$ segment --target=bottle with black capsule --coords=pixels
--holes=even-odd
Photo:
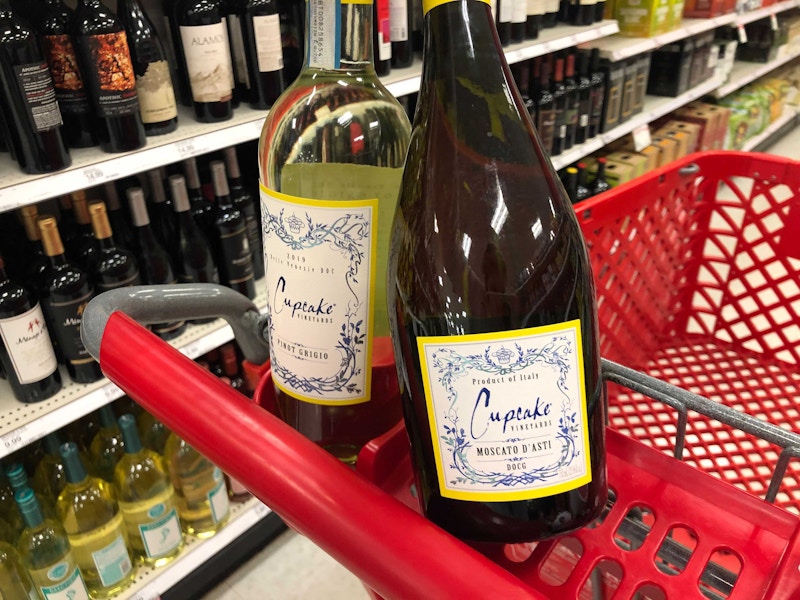
[[[145,131],[140,114],[135,75],[126,33],[118,18],[98,0],[79,0],[71,24],[71,34],[87,93],[98,120],[97,133],[102,150],[114,153],[137,150],[146,144]]]
[[[172,199],[168,197],[164,187],[164,183],[159,169],[151,169],[147,174],[150,190],[150,196],[149,211],[151,215],[151,226],[157,238],[168,252],[174,268],[177,263],[177,229],[174,211],[172,207]]]
[[[79,190],[70,194],[72,210],[73,209],[75,225],[75,234],[68,248],[70,256],[74,261],[83,267],[88,268],[92,262],[98,249],[98,242],[94,235],[91,222],[88,206],[88,199],[84,190]]]
[[[257,280],[264,276],[264,263],[261,233],[260,203],[257,205],[253,195],[245,184],[241,172],[235,147],[229,147],[224,150],[225,163],[227,170],[230,198],[234,207],[241,211],[245,218],[247,238],[252,255],[254,275]]]
[[[224,163],[220,161],[212,161],[210,165],[215,198],[215,220],[216,236],[212,242],[216,247],[221,279],[223,284],[252,299],[256,296],[252,253],[248,240],[247,227],[245,215],[234,205],[231,197]]]
[[[525,40],[527,21],[527,0],[512,0],[511,29],[511,43],[519,43]]]
[[[497,7],[496,26],[499,38],[503,46],[507,46],[511,43],[512,33],[512,16],[514,8],[514,4],[515,0],[497,0]]]
[[[578,144],[584,143],[589,138],[588,134],[591,111],[592,94],[591,85],[591,81],[589,77],[589,57],[587,53],[580,51],[577,55],[577,72],[576,83],[578,99],[578,112],[577,125],[575,131],[575,143]]]
[[[392,53],[390,33],[390,15],[389,0],[373,0],[373,42],[375,71],[378,76],[387,76],[391,71],[391,61]]]
[[[597,159],[597,171],[595,177],[590,186],[590,191],[592,196],[608,191],[611,187],[606,178],[606,170],[607,160],[604,156]]]
[[[136,251],[142,283],[149,285],[165,285],[177,283],[169,254],[164,248],[155,235],[151,226],[144,195],[142,188],[132,188],[127,191],[128,201],[136,242]],[[167,340],[175,338],[185,330],[185,320],[176,322],[156,323],[151,326],[152,331],[161,338]]]
[[[600,133],[600,129],[606,88],[605,76],[599,67],[599,63],[600,57],[598,48],[592,48],[589,57],[589,73],[591,88],[591,105],[587,135],[589,139],[595,137]]]
[[[542,24],[545,8],[545,0],[526,0],[526,16],[525,39],[538,39],[541,30],[543,26]]]
[[[89,205],[89,211],[95,236],[98,241],[98,250],[90,264],[90,273],[98,293],[121,287],[139,285],[141,281],[137,262],[132,252],[117,245],[113,237],[104,202],[95,202]]]
[[[568,167],[565,172],[562,182],[563,180],[564,187],[568,197],[573,204],[577,201],[577,186],[578,170],[574,167]]]
[[[27,205],[18,209],[22,220],[27,240],[27,246],[25,249],[25,267],[24,280],[26,284],[30,289],[37,290],[41,287],[44,274],[47,270],[48,260],[44,253],[41,242],[41,235],[36,222],[39,216],[37,205]]]
[[[554,114],[555,118],[554,127],[554,133],[551,156],[557,156],[565,149],[566,143],[567,125],[566,121],[567,113],[567,101],[566,88],[564,84],[564,58],[556,56],[554,60],[553,75],[551,83],[551,90],[554,100]]]
[[[460,539],[504,543],[527,542],[566,533],[589,524],[605,506],[607,491],[605,460],[605,390],[601,375],[596,305],[590,261],[575,213],[540,142],[512,79],[493,24],[490,6],[480,0],[427,0],[422,85],[392,233],[388,286],[393,338],[420,504],[426,517]]]
[[[72,163],[61,129],[63,121],[56,99],[54,86],[48,67],[34,31],[15,15],[8,0],[0,0],[0,112],[4,113],[8,145],[21,169],[27,173],[34,174],[48,173],[66,168]]]
[[[389,0],[390,14],[390,33],[392,50],[391,55],[391,63],[393,68],[403,68],[411,66],[413,62],[413,45],[411,35],[411,28],[413,19],[412,12],[413,5],[412,0]]]
[[[232,43],[234,34],[241,40],[244,54],[244,78],[246,86],[242,99],[255,109],[269,109],[286,87],[277,0],[231,0],[232,13],[228,16],[229,20],[235,17],[235,23],[228,21],[232,32]]]
[[[570,148],[575,144],[576,132],[578,126],[579,108],[579,100],[577,83],[575,79],[575,53],[568,51],[565,58],[564,67],[565,122],[566,128],[563,146],[564,151]]]
[[[542,59],[539,65],[540,73],[538,94],[535,100],[537,120],[536,121],[536,129],[539,134],[544,151],[550,154],[552,151],[555,134],[556,113],[554,96],[551,90],[550,77],[551,61]]]
[[[213,232],[214,222],[214,210],[213,203],[206,199],[203,190],[196,159],[193,157],[183,160],[183,172],[185,180],[186,190],[189,200],[191,213],[200,228],[206,236],[210,237]]]
[[[116,185],[112,182],[106,182],[103,186],[106,208],[108,217],[114,236],[115,241],[121,246],[132,251],[136,249],[136,240],[132,230],[131,225],[120,200]]]

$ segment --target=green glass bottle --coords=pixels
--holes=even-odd
[[[124,589],[132,582],[135,572],[130,556],[126,530],[112,485],[102,479],[88,475],[81,459],[77,445],[72,441],[61,446],[60,452],[67,476],[67,483],[56,504],[57,513],[67,532],[72,549],[87,586],[93,598],[105,598]]]
[[[30,577],[23,565],[16,549],[9,543],[5,541],[0,541],[0,598],[7,600],[31,600],[39,598]]]
[[[47,435],[42,439],[45,452],[36,466],[30,486],[44,497],[50,498],[53,504],[66,484],[66,474],[59,454],[60,438],[56,432]]]
[[[32,487],[29,483],[27,475],[22,465],[18,463],[12,463],[7,467],[5,472],[10,486],[18,503],[18,495],[26,489],[31,489]],[[48,519],[57,519],[54,504],[50,499],[34,491],[38,505],[41,510],[44,517]],[[23,516],[23,524],[24,522],[24,514]]]
[[[183,534],[178,516],[175,493],[164,459],[153,450],[143,447],[137,431],[136,420],[131,414],[124,414],[118,421],[124,442],[125,454],[115,468],[113,483],[116,489],[131,548],[135,559],[145,564],[158,567],[168,563],[178,555],[183,545]]]
[[[114,468],[124,454],[122,435],[116,421],[113,410],[110,405],[105,405],[98,410],[101,425],[91,442],[89,447],[90,469],[92,474],[103,479],[108,482],[112,482],[114,475]]]
[[[88,600],[89,594],[72,551],[68,537],[61,523],[54,519],[44,517],[34,492],[29,488],[24,488],[15,495],[25,526],[18,543],[22,563],[28,571],[38,594],[44,600],[55,598],[68,598],[72,600]]]
[[[187,534],[202,538],[213,536],[224,524],[228,518],[230,510],[228,494],[222,471],[173,432],[170,435],[165,448],[165,455],[168,462],[170,477],[175,490],[178,503],[178,511],[183,531]]]

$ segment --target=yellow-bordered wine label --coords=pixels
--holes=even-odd
[[[443,497],[480,502],[523,500],[550,496],[577,488],[592,481],[580,320],[519,330],[470,335],[418,337],[417,341],[440,492]]]
[[[374,301],[371,284],[375,279],[377,244],[378,198],[348,201],[314,200],[292,196],[271,190],[261,184],[261,198],[264,239],[272,375],[277,386],[292,397],[315,404],[342,405],[362,403],[370,400],[372,336]]]
[[[425,14],[437,6],[450,2],[461,1],[459,0],[423,0],[423,14]],[[491,0],[470,0],[475,1],[483,2],[491,6]]]

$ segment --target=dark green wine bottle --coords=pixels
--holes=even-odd
[[[605,393],[601,376],[594,288],[587,252],[575,214],[544,150],[508,68],[495,28],[489,4],[480,0],[425,0],[425,41],[422,82],[390,248],[389,305],[405,415],[421,504],[427,517],[457,537],[475,541],[514,543],[544,539],[590,524],[605,504],[607,492],[604,431]]]

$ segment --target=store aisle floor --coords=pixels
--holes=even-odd
[[[342,600],[367,600],[369,596],[359,580],[305,537],[291,530],[287,530],[223,581],[204,595],[202,600],[303,600],[307,599]]]

